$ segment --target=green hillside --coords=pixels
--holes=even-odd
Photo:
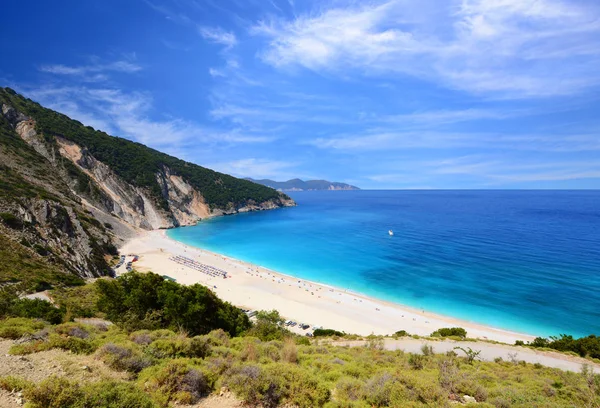
[[[368,336],[358,347],[340,347],[331,343],[335,338],[311,339],[289,333],[277,312],[259,312],[254,324],[245,315],[200,285],[184,286],[164,280],[158,275],[130,273],[115,280],[100,280],[87,286],[54,292],[58,310],[46,302],[2,297],[0,312],[5,319],[0,322],[0,338],[20,340],[11,345],[6,356],[0,354],[0,363],[20,359],[33,362],[32,372],[22,370],[10,376],[0,377],[0,390],[20,391],[30,408],[92,408],[173,407],[197,403],[211,395],[229,395],[201,407],[297,407],[302,408],[441,407],[462,406],[488,408],[571,407],[597,407],[600,403],[600,376],[587,367],[578,374],[519,361],[516,351],[494,361],[479,361],[476,351],[457,343],[456,350],[439,355],[433,338],[416,353],[384,349],[383,337]],[[57,364],[71,370],[69,376],[43,366],[39,372],[35,366],[50,349]],[[108,317],[117,324],[110,325],[98,320],[81,323],[68,321],[79,314]],[[346,336],[356,341],[359,336]]]
[[[18,94],[9,88],[0,88],[0,101],[11,105],[36,121],[38,131],[43,134],[48,143],[53,143],[54,136],[59,136],[85,147],[98,160],[109,166],[112,170],[126,181],[136,186],[149,189],[157,200],[163,207],[167,205],[159,184],[156,179],[156,174],[166,165],[171,171],[187,180],[192,186],[200,190],[212,209],[217,208],[225,209],[231,204],[235,207],[240,207],[251,201],[258,203],[265,201],[288,197],[266,187],[192,164],[123,138],[115,137],[94,129],[55,111],[43,107],[37,103]]]

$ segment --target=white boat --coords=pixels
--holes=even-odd
[[[388,232],[390,236],[393,236],[394,234],[392,230],[390,229]]]

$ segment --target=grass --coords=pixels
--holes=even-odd
[[[45,332],[44,338],[13,346],[11,353],[22,354],[57,348],[81,354],[91,353],[114,370],[129,372],[129,381],[112,383],[113,391],[104,383],[99,385],[75,384],[63,379],[50,379],[45,383],[30,386],[18,378],[0,378],[0,387],[7,389],[31,389],[25,393],[38,406],[87,406],[72,401],[87,401],[95,395],[92,391],[140,401],[141,406],[166,407],[176,403],[189,404],[225,386],[248,405],[314,407],[444,406],[466,394],[476,398],[480,407],[552,407],[597,406],[600,402],[600,376],[589,371],[583,374],[562,371],[536,365],[499,360],[495,362],[471,361],[454,353],[438,354],[428,349],[426,355],[382,350],[373,338],[373,347],[339,347],[314,343],[309,345],[298,344],[293,339],[262,341],[254,337],[230,337],[220,329],[206,335],[191,337],[185,333],[166,330],[128,332],[112,325],[109,329],[74,323],[68,323],[52,326],[30,319],[11,319],[0,322],[0,333],[7,333],[12,337],[26,333]]]

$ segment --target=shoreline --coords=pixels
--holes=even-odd
[[[445,327],[462,327],[467,329],[467,337],[513,344],[516,340],[531,341],[535,336],[492,327],[416,309],[333,286],[302,279],[227,256],[187,245],[169,238],[164,229],[140,233],[120,247],[121,254],[137,254],[140,258],[135,264],[136,269],[142,272],[150,271],[171,277],[183,284],[199,283],[207,286],[222,299],[236,306],[257,310],[278,310],[283,317],[294,321],[359,335],[391,335],[400,329],[412,334],[427,336],[437,329]],[[227,279],[213,277],[168,259],[175,255],[180,255],[227,272]],[[126,272],[123,266],[117,270],[117,274]],[[300,330],[293,330],[299,333],[305,333]]]

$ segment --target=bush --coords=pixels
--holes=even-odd
[[[108,343],[101,348],[98,352],[98,354],[103,361],[112,368],[121,371],[127,371],[133,373],[138,373],[153,364],[153,362],[150,358],[145,356],[139,351],[129,347],[119,346],[112,343]]]
[[[400,330],[396,332],[395,331],[394,336],[399,337],[405,337],[410,336],[410,334],[404,330]]]
[[[16,339],[20,338],[25,335],[30,335],[44,328],[46,326],[45,322],[33,320],[25,318],[10,318],[0,322],[0,337],[3,338]]]
[[[12,305],[10,312],[13,316],[29,318],[35,318],[45,320],[53,324],[58,324],[63,321],[64,311],[61,310],[53,306],[50,302],[39,299],[33,299],[24,298],[15,301]]]
[[[453,327],[455,328],[442,328],[435,331],[431,334],[431,337],[447,337],[454,336],[462,338],[466,338],[467,334],[466,330],[463,328],[457,327]]]
[[[393,376],[390,373],[384,372],[373,377],[367,382],[364,388],[364,393],[366,401],[372,406],[381,407],[387,406],[390,404],[391,396],[391,390],[394,380]]]
[[[412,354],[412,352],[409,356],[409,361],[408,359],[409,364],[412,368],[416,370],[420,370],[424,368],[425,361],[426,359],[424,355],[418,354]]]
[[[582,357],[588,357],[600,359],[600,337],[593,335],[576,339],[569,335],[562,334],[558,337],[552,337],[549,339],[539,337],[529,344],[534,347],[545,347],[550,348],[564,352],[572,351]]]
[[[214,293],[204,286],[197,284],[186,286],[166,280],[162,276],[151,273],[143,273],[129,272],[113,280],[100,280],[96,282],[99,296],[98,303],[98,309],[106,314],[108,319],[130,330],[168,328],[175,330],[183,329],[192,335],[206,334],[212,330],[220,328],[232,335],[238,335],[250,328],[250,323],[247,316],[234,306],[218,298]]]
[[[263,405],[268,408],[277,406],[281,397],[279,381],[269,376],[257,365],[244,365],[233,370],[225,381],[226,386],[239,398],[246,403],[253,406]]]
[[[267,378],[271,378],[271,389],[267,390],[266,396],[275,400],[277,395],[288,405],[304,408],[310,408],[324,405],[330,399],[330,393],[329,388],[323,384],[314,376],[306,370],[294,365],[277,363],[266,366]]]
[[[157,404],[149,396],[136,386],[132,384],[108,381],[97,382],[85,386],[82,390],[84,394],[83,402],[72,408],[89,407],[132,408],[158,408]]]
[[[285,339],[283,347],[281,353],[281,360],[286,362],[295,364],[298,360],[298,354],[297,347],[293,338],[287,338]]]
[[[0,377],[0,389],[2,389],[10,392],[23,391],[32,387],[33,387],[33,383],[32,383],[21,378],[16,377],[12,376],[7,376],[5,377]]]
[[[175,401],[184,404],[194,404],[202,397],[208,394],[213,390],[203,372],[196,368],[191,367],[187,360],[173,360],[160,367],[153,367],[141,373],[139,381],[144,384],[145,389],[154,395],[157,400],[166,405],[170,402]]]
[[[28,390],[23,394],[34,408],[61,408],[74,407],[76,403],[84,399],[84,393],[77,384],[73,384],[66,379],[61,377],[57,377],[53,376],[43,381],[37,386]]]
[[[90,407],[107,408],[158,408],[157,404],[139,388],[132,384],[110,381],[103,381],[82,385],[76,383],[60,377],[50,377],[36,386],[32,385],[24,390],[24,396],[31,408],[86,408]]]
[[[286,337],[292,334],[289,330],[287,330],[283,324],[284,320],[276,310],[270,311],[259,311],[256,316],[257,321],[244,335],[255,337],[263,341],[282,340]]]
[[[342,337],[346,334],[332,329],[317,329],[313,331],[313,336],[318,337],[335,336]]]
[[[424,356],[430,356],[434,354],[434,351],[432,346],[427,344],[423,344],[421,347],[421,351]]]
[[[339,380],[335,387],[335,393],[336,399],[340,400],[345,402],[348,401],[352,402],[360,400],[364,397],[363,384],[362,382],[356,379],[352,378],[343,378]]]

